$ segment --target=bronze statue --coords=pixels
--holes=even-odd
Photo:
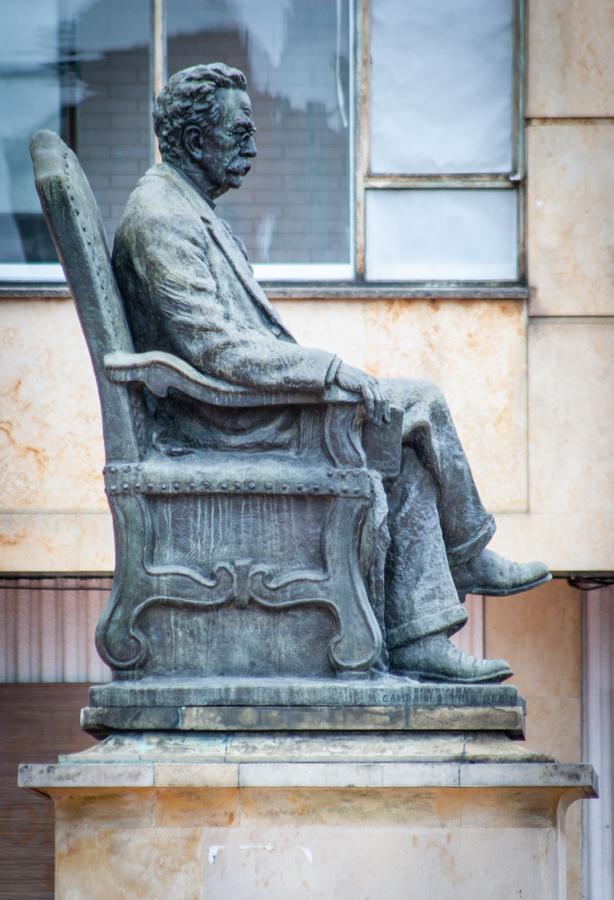
[[[115,238],[112,263],[137,351],[173,354],[203,374],[254,392],[300,391],[325,398],[332,387],[356,396],[373,426],[386,428],[392,406],[403,409],[400,473],[384,478],[390,540],[385,559],[384,608],[379,618],[385,641],[378,668],[420,680],[470,683],[502,681],[513,673],[504,660],[478,660],[456,649],[449,639],[468,619],[462,603],[467,593],[500,596],[525,591],[551,578],[543,563],[513,564],[486,548],[495,530],[494,518],[484,509],[444,397],[432,383],[413,379],[377,380],[325,351],[299,346],[283,324],[253,276],[243,244],[217,215],[215,201],[229,189],[239,189],[256,155],[255,128],[244,74],[221,63],[197,66],[174,74],[155,102],[154,123],[163,162],[149,170],[132,193]],[[198,408],[191,399],[175,394],[159,400],[153,413],[153,440],[160,453],[171,457],[205,448],[260,452],[293,447],[299,425],[296,408],[287,405],[229,410],[213,405]]]

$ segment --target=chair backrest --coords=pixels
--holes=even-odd
[[[105,232],[99,210],[86,177],[76,156],[56,134],[50,131],[40,131],[33,136],[30,147],[34,168],[36,186],[44,215],[75,302],[94,368],[102,411],[103,425],[107,458],[132,459],[139,455],[134,416],[136,411],[131,404],[127,389],[108,380],[104,371],[104,355],[114,351],[133,352],[133,345],[121,298],[111,266]]]

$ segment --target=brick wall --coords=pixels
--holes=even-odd
[[[246,245],[253,263],[339,263],[350,261],[349,129],[344,126],[338,105],[335,67],[337,32],[335,4],[322,0],[290,5],[279,50],[279,66],[247,28],[216,27],[214,12],[206,30],[172,35],[172,9],[169,13],[168,69],[170,74],[190,65],[220,61],[241,69],[246,75],[258,131],[256,137],[259,154],[241,190],[224,195],[217,210]],[[340,24],[340,75],[346,115],[348,106],[347,66],[348,62],[348,29]]]
[[[258,130],[259,156],[241,190],[223,196],[218,211],[244,241],[253,263],[342,263],[350,261],[350,150],[348,66],[349,29],[346,22],[337,22],[336,5],[326,0],[314,0],[307,5],[296,0],[286,5],[275,60],[241,13],[228,6],[223,15],[219,7],[198,11],[201,23],[193,26],[189,17],[174,34],[170,26],[176,8],[169,4],[168,73],[191,65],[221,60],[246,72]],[[68,64],[66,84],[71,84],[79,101],[75,107],[64,107],[62,134],[75,148],[98,202],[111,244],[130,191],[151,163],[151,122],[149,88],[149,49],[140,30],[135,40],[143,43],[128,49],[97,50],[96,23],[83,20],[64,48],[67,60],[75,50],[79,61]],[[55,255],[47,240],[37,256]],[[41,223],[37,214],[34,224],[26,223],[30,231]],[[275,15],[275,11],[262,7],[262,16]],[[113,32],[107,43],[110,48],[118,38]]]
[[[150,165],[149,52],[145,47],[109,53],[102,59],[79,63],[79,77],[87,84],[90,94],[76,109],[76,151],[97,199],[111,243],[127,199],[139,178]]]

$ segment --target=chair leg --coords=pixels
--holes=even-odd
[[[150,652],[149,642],[138,623],[138,618],[148,607],[159,603],[171,606],[195,607],[220,606],[229,602],[235,594],[235,576],[228,565],[222,563],[216,566],[211,578],[204,578],[191,571],[149,565],[153,535],[148,512],[141,498],[126,495],[113,498],[112,505],[117,559],[113,585],[108,605],[97,626],[96,641],[98,651],[104,661],[114,670],[137,670],[142,667]]]
[[[367,670],[379,657],[382,644],[382,635],[368,598],[361,571],[359,553],[361,533],[369,507],[369,501],[338,499],[333,504],[324,532],[325,557],[331,577],[332,600],[339,623],[339,633],[330,644],[329,653],[333,665],[340,671]]]
[[[111,597],[97,628],[97,646],[102,659],[117,671],[137,671],[143,667],[152,649],[139,624],[139,617],[152,605],[200,609],[234,602],[240,608],[252,603],[279,610],[312,604],[324,606],[334,614],[338,628],[328,650],[332,668],[340,672],[364,671],[374,664],[381,651],[382,637],[363,582],[359,554],[361,533],[370,503],[366,498],[338,498],[331,502],[323,528],[322,543],[325,568],[316,570],[297,570],[277,575],[273,566],[250,559],[226,559],[216,563],[209,578],[181,566],[156,565],[152,563],[153,528],[144,500],[133,495],[114,496],[112,503],[118,559]]]

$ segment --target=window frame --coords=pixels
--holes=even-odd
[[[526,284],[525,184],[526,178],[524,122],[525,118],[526,26],[526,0],[512,0],[513,30],[512,173],[411,175],[372,174],[370,170],[370,70],[372,0],[356,0],[355,58],[356,62],[355,121],[355,241],[355,282],[371,286],[395,284],[391,282],[366,280],[366,190],[456,189],[465,190],[480,188],[491,190],[515,190],[517,197],[517,278],[512,281],[499,280],[493,281],[485,280],[405,281],[417,287],[443,288],[448,290],[508,286],[522,286]]]
[[[329,264],[254,264],[256,278],[274,292],[284,296],[283,285],[288,285],[287,296],[326,296],[326,285],[353,296],[493,296],[526,297],[525,152],[526,0],[511,0],[513,9],[513,61],[512,136],[513,172],[507,173],[412,175],[371,174],[370,169],[370,126],[369,115],[370,93],[371,0],[348,0],[348,15],[350,65],[349,94],[349,147],[350,187],[348,199],[350,216],[350,258],[347,263]],[[513,280],[377,281],[366,278],[366,191],[382,190],[443,189],[466,190],[479,188],[491,190],[515,190],[517,198],[517,278]],[[167,81],[167,51],[166,12],[168,0],[150,0],[150,94],[152,102]],[[0,295],[10,295],[18,286],[47,284],[56,287],[66,283],[60,264],[28,263],[0,263]],[[160,159],[152,127],[150,156],[153,163]]]

